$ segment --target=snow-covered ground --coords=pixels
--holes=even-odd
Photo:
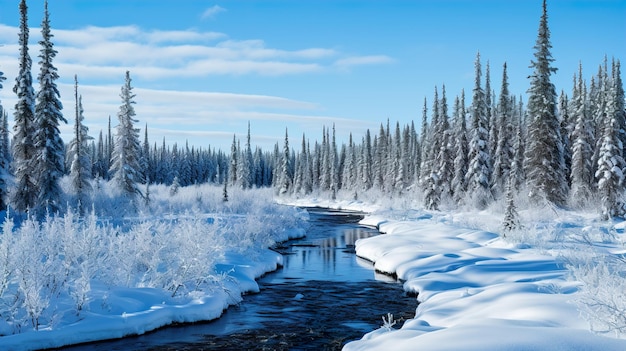
[[[357,255],[374,262],[377,270],[395,275],[404,281],[405,290],[418,293],[419,305],[414,319],[394,324],[388,317],[381,321],[382,327],[345,346],[346,351],[369,350],[626,350],[626,236],[623,222],[600,222],[597,213],[581,213],[545,208],[519,211],[524,228],[507,234],[504,239],[501,234],[502,210],[495,205],[485,211],[426,212],[401,205],[392,210],[394,203],[373,206],[357,201],[331,201],[322,199],[302,199],[292,201],[301,205],[322,206],[374,212],[363,220],[362,224],[378,227],[385,235],[364,239],[357,242]]]
[[[229,305],[239,302],[243,293],[259,291],[255,279],[282,264],[282,256],[267,248],[274,242],[302,236],[307,213],[295,208],[273,204],[271,189],[244,192],[231,191],[229,203],[222,203],[221,187],[202,186],[181,188],[179,193],[170,196],[166,187],[152,189],[153,202],[131,218],[115,216],[117,205],[99,208],[100,216],[91,215],[84,218],[69,214],[62,218],[52,218],[40,226],[32,220],[14,221],[10,217],[5,218],[0,240],[0,351],[42,349],[144,333],[172,323],[203,321],[218,318]],[[98,201],[99,206],[107,201]]]
[[[98,216],[56,218],[40,227],[25,219],[16,225],[9,217],[4,221],[0,252],[0,350],[28,350],[140,334],[171,323],[217,319],[228,305],[240,301],[243,292],[259,290],[254,278],[276,268],[283,258],[266,248],[274,241],[301,235],[306,215],[293,207],[273,205],[271,190],[231,193],[229,203],[221,202],[221,189],[207,186],[182,188],[172,196],[165,187],[152,189],[153,201],[131,218],[115,216],[120,204],[114,199],[99,199]],[[371,212],[363,221],[387,234],[358,241],[356,254],[374,262],[377,270],[396,275],[405,282],[405,289],[419,294],[415,319],[393,323],[393,316],[381,321],[382,327],[345,346],[344,350],[510,350],[533,349],[568,350],[626,350],[626,259],[624,222],[600,222],[596,213],[579,213],[548,208],[519,211],[524,228],[501,236],[502,209],[496,204],[484,211],[427,212],[415,209],[409,200],[379,200],[376,205],[358,200],[282,199],[292,205],[329,207]],[[37,278],[44,271],[46,279]]]

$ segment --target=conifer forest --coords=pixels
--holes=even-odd
[[[16,81],[8,81],[0,66],[0,89],[11,89],[17,101],[10,109],[0,101],[0,219],[0,301],[0,349],[19,350],[55,347],[104,339],[142,333],[174,323],[217,319],[228,306],[240,303],[243,294],[260,291],[255,279],[282,266],[281,252],[269,250],[278,242],[304,237],[308,214],[302,207],[331,207],[363,211],[364,224],[390,234],[361,238],[344,250],[373,263],[371,268],[400,280],[406,292],[417,294],[416,318],[405,323],[419,337],[454,328],[466,316],[486,316],[486,330],[524,330],[520,338],[533,336],[528,324],[549,334],[545,339],[563,339],[571,345],[605,345],[585,334],[576,340],[558,335],[578,336],[579,328],[569,317],[575,308],[589,320],[589,335],[617,336],[617,350],[626,332],[626,256],[624,234],[626,215],[626,99],[619,58],[607,56],[594,67],[579,66],[575,72],[557,72],[571,76],[571,86],[558,88],[552,81],[559,67],[553,54],[547,0],[537,1],[538,26],[535,43],[527,43],[529,64],[525,72],[510,72],[506,62],[492,62],[476,47],[475,61],[457,63],[473,70],[473,84],[458,91],[448,91],[445,84],[435,85],[431,96],[415,97],[416,114],[400,121],[381,118],[379,127],[341,139],[333,122],[310,134],[294,135],[286,127],[270,150],[255,146],[254,121],[247,123],[247,130],[233,130],[231,148],[222,151],[207,139],[205,145],[151,139],[149,119],[135,110],[140,101],[131,70],[120,71],[119,108],[110,112],[107,128],[92,131],[81,91],[81,76],[72,72],[73,92],[71,107],[61,103],[54,32],[45,0],[38,44],[30,40],[28,0],[19,0],[18,56]],[[492,325],[491,303],[499,314],[517,307],[528,320],[511,315],[511,325]],[[395,331],[392,314],[383,317],[383,327],[357,342],[376,344],[376,336]],[[510,75],[523,75],[526,91],[510,91]],[[63,140],[59,126],[72,125],[72,138]],[[438,305],[434,296],[450,298],[454,308]],[[471,332],[462,330],[448,339],[458,341]],[[407,334],[377,347],[387,350]],[[484,291],[494,294],[484,300],[470,300]],[[554,305],[526,306],[545,302],[548,294]],[[299,293],[290,304],[309,298]],[[460,312],[445,321],[441,314]],[[93,334],[73,331],[83,326]],[[501,82],[490,79],[497,70]],[[425,282],[429,274],[441,274]]]

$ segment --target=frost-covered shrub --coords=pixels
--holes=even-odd
[[[575,279],[583,283],[577,302],[579,308],[589,322],[592,330],[599,333],[612,334],[616,336],[626,336],[626,258],[622,256],[618,258],[597,257],[586,263],[570,267]]]
[[[100,305],[107,308],[103,291],[115,288],[149,288],[160,289],[169,296],[184,301],[220,287],[224,277],[215,272],[215,267],[227,252],[243,252],[251,254],[279,240],[287,240],[287,229],[303,226],[305,212],[292,207],[278,205],[273,202],[271,191],[266,189],[245,191],[233,189],[231,200],[227,204],[222,201],[220,187],[211,185],[182,187],[171,197],[167,186],[154,186],[150,207],[141,208],[130,217],[121,217],[126,205],[123,198],[114,192],[108,193],[110,183],[102,182],[93,197],[94,202],[91,214],[80,216],[70,210],[62,216],[50,216],[41,221],[31,218],[16,220],[11,216],[3,216],[4,221],[0,235],[0,336],[44,327],[53,328],[56,321],[80,320],[85,310]],[[92,303],[94,299],[102,299],[100,303]]]

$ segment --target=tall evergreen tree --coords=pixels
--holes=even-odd
[[[0,101],[0,211],[6,209],[8,204],[8,188],[10,175],[9,166],[10,162],[9,147],[10,147],[9,142],[8,117]],[[2,83],[6,78],[1,70],[0,73],[0,89],[4,88]]]
[[[44,1],[44,15],[41,28],[42,34],[40,60],[40,72],[38,77],[40,88],[37,94],[37,103],[35,109],[35,123],[37,130],[35,137],[35,154],[33,171],[37,177],[38,203],[37,207],[42,211],[46,210],[50,213],[56,213],[61,207],[61,190],[58,181],[64,173],[64,143],[60,136],[59,122],[68,123],[61,113],[62,105],[60,98],[60,94],[55,82],[59,77],[57,71],[52,62],[57,52],[53,47],[48,8],[48,2]]]
[[[363,186],[363,190],[368,190],[373,187],[372,153],[371,135],[369,130],[367,128],[363,143],[361,162],[361,179]]]
[[[626,132],[626,112],[624,109],[624,93],[620,75],[619,63],[613,65],[612,77],[608,94],[608,100],[605,106],[605,127],[602,139],[598,163],[598,169],[595,175],[598,180],[598,190],[601,197],[603,218],[607,219],[617,216],[623,216],[625,212],[624,203],[624,191],[625,187],[624,176],[624,171],[626,167],[623,151],[622,135]]]
[[[130,73],[126,70],[125,82],[121,89],[120,95],[122,102],[118,114],[119,123],[117,127],[116,137],[113,152],[113,159],[111,167],[111,171],[113,174],[113,179],[118,186],[123,195],[130,201],[133,206],[136,206],[136,196],[141,194],[139,186],[139,182],[141,178],[141,171],[139,161],[139,156],[141,151],[139,139],[139,130],[133,126],[138,121],[134,118],[136,114],[133,106],[135,95],[132,90]]]
[[[549,77],[558,70],[552,66],[553,59],[550,50],[552,46],[550,40],[550,32],[548,26],[547,4],[543,0],[543,7],[534,54],[535,60],[531,60],[531,67],[534,71],[530,77],[531,83],[529,90],[528,112],[529,124],[524,164],[531,198],[537,201],[545,200],[556,205],[564,205],[567,194],[567,183],[565,173],[564,153],[559,120],[556,111],[556,95],[555,88]]]
[[[504,193],[508,178],[510,167],[514,156],[513,153],[514,131],[511,100],[508,88],[508,84],[507,66],[504,62],[503,69],[502,85],[498,101],[498,109],[491,124],[495,124],[498,131],[497,136],[497,144],[493,158],[492,188],[494,193],[498,195]]]
[[[564,170],[569,187],[569,177],[568,177],[571,172],[571,160],[572,156],[571,151],[571,141],[570,137],[574,127],[569,114],[569,98],[562,89],[562,91],[558,98],[558,105],[557,110],[560,122],[560,126],[563,150],[564,166]]]
[[[426,139],[429,146],[427,151],[426,156],[423,160],[421,184],[424,192],[424,205],[426,209],[433,210],[438,210],[441,202],[441,196],[440,179],[437,164],[437,159],[442,143],[440,136],[438,135],[440,127],[439,120],[439,102],[437,89],[435,88],[433,105],[433,109],[431,117],[431,121]],[[423,115],[427,114],[426,99],[423,110]]]
[[[13,172],[15,176],[15,188],[11,195],[12,206],[15,210],[24,212],[34,207],[36,203],[38,191],[36,182],[37,178],[32,169],[36,151],[34,142],[35,130],[35,95],[31,73],[32,61],[28,52],[28,46],[29,30],[27,22],[27,8],[26,1],[22,0],[19,5],[20,17],[19,45],[20,49],[19,62],[19,70],[13,90],[17,96],[17,102],[15,106],[12,146],[13,160]]]
[[[626,125],[626,118],[625,95],[622,78],[621,77],[621,65],[620,61],[614,59],[612,63],[612,83],[611,98],[609,108],[610,113],[614,114],[623,126]],[[620,139],[622,144],[624,155],[626,155],[626,129],[621,130]]]
[[[510,172],[511,173],[510,178],[512,182],[512,186],[516,189],[519,189],[525,181],[525,175],[523,167],[524,153],[524,141],[522,131],[522,124],[518,121],[514,126],[513,158],[511,163]]]
[[[111,173],[110,171],[113,160],[114,142],[114,137],[112,129],[112,124],[111,117],[109,114],[108,119],[108,130],[106,138],[105,151],[105,155],[104,159],[106,163],[105,166],[106,174],[103,174],[103,178],[107,180],[111,180]]]
[[[469,163],[468,154],[469,156],[469,145],[467,137],[466,115],[465,108],[465,101],[464,92],[461,93],[461,98],[455,98],[454,109],[454,133],[456,141],[454,165],[454,177],[452,182],[454,198],[455,202],[460,203],[464,199],[467,189],[466,175]]]
[[[451,134],[452,132],[450,128],[447,103],[445,84],[442,88],[442,96],[438,103],[439,112],[439,123],[437,138],[441,138],[441,142],[437,157],[438,169],[439,186],[443,197],[450,198],[453,193],[452,180],[454,176],[454,156],[452,151],[454,139]]]
[[[151,164],[150,159],[150,146],[148,136],[148,127],[147,122],[144,129],[144,139],[142,145],[140,159],[139,163],[141,168],[142,181],[145,183],[149,183],[155,180],[155,176],[153,174],[154,169]]]
[[[575,122],[575,126],[572,135],[572,159],[570,176],[571,188],[570,198],[573,205],[578,207],[582,206],[588,202],[589,197],[592,193],[593,175],[593,166],[592,162],[594,139],[593,133],[595,129],[593,125],[593,121],[588,114],[587,107],[586,88],[582,76],[582,65],[579,65],[579,73],[574,85],[572,100],[570,105],[571,117]]]
[[[337,149],[335,125],[333,122],[332,134],[332,138],[330,144],[330,156],[329,158],[331,163],[330,168],[330,180],[331,180],[330,184],[331,196],[333,200],[336,199],[336,194],[339,189],[339,170]]]
[[[427,162],[429,155],[430,146],[429,135],[429,126],[427,117],[427,101],[425,96],[422,111],[422,118],[421,125],[420,138],[419,142],[421,146],[421,150],[420,165],[419,167],[420,171],[417,175],[417,180],[421,181],[423,174],[427,173],[430,170],[426,170],[424,167],[428,166]]]
[[[251,188],[253,184],[252,177],[254,172],[253,167],[254,166],[251,145],[250,122],[248,122],[248,127],[245,148],[241,156],[241,165],[239,174],[241,179],[241,185],[243,189],[247,189]]]
[[[615,116],[608,116],[605,122],[605,127],[600,150],[598,164],[598,169],[595,175],[598,180],[598,190],[601,197],[602,207],[602,215],[604,219],[609,219],[615,216],[621,216],[625,213],[623,208],[624,176],[623,172],[625,164],[622,151],[622,146],[619,137],[620,130],[622,129],[619,122]]]
[[[78,93],[78,83],[76,75],[75,78],[75,115],[74,136],[69,145],[69,159],[71,160],[70,177],[73,190],[76,195],[78,203],[78,209],[79,213],[84,213],[88,206],[89,195],[91,191],[91,185],[90,181],[91,175],[91,166],[92,164],[88,147],[88,142],[91,138],[88,134],[88,128],[83,123],[84,119],[82,102],[82,98]]]
[[[282,155],[279,159],[280,165],[278,180],[277,185],[277,189],[279,194],[287,194],[291,189],[293,183],[293,179],[291,171],[291,156],[288,139],[288,132],[286,128],[285,134],[285,138],[283,150]]]
[[[238,165],[239,151],[237,145],[237,140],[235,135],[233,135],[233,141],[231,145],[231,150],[230,161],[228,171],[228,181],[231,185],[235,185],[238,181]]]
[[[484,209],[491,199],[490,186],[490,169],[489,140],[487,121],[487,108],[484,91],[481,85],[481,73],[480,54],[477,54],[475,65],[475,85],[473,90],[472,107],[472,114],[471,137],[469,145],[469,162],[467,177],[468,188],[470,191],[469,195],[474,205]]]
[[[293,189],[294,194],[308,194],[305,183],[306,181],[306,172],[308,161],[306,150],[306,138],[303,132],[301,148],[301,151],[297,158],[296,163],[296,171],[294,176],[294,180]]]
[[[491,84],[490,63],[488,59],[485,68],[485,85],[484,92],[487,127],[489,135],[489,143],[488,152],[492,159],[496,156],[496,151],[499,138],[499,127],[500,125],[496,110],[492,104],[495,103],[492,92]]]

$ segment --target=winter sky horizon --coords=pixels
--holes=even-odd
[[[359,142],[366,129],[377,131],[380,123],[420,123],[423,100],[427,97],[429,110],[434,89],[445,84],[449,104],[465,88],[469,106],[474,79],[474,59],[479,50],[483,67],[490,61],[492,90],[500,91],[502,63],[507,62],[511,94],[525,95],[541,9],[541,0],[500,1],[496,0],[388,1],[363,0],[313,1],[251,1],[237,0],[207,1],[193,0],[174,2],[166,0],[49,0],[53,41],[58,54],[54,62],[60,73],[59,86],[68,124],[61,126],[62,136],[68,143],[74,118],[73,77],[77,73],[84,106],[85,121],[93,137],[106,128],[109,115],[115,127],[125,71],[129,69],[136,97],[137,127],[143,129],[147,123],[150,143],[176,143],[229,150],[234,133],[244,142],[249,120],[252,131],[252,144],[269,151],[277,141],[281,144],[288,127],[291,146],[299,150],[302,132],[312,141],[321,139],[322,127],[335,124],[339,140],[345,142],[350,131]],[[557,73],[552,79],[558,91],[570,92],[579,61],[583,63],[583,75],[587,80],[596,73],[605,56],[623,61],[626,57],[626,0],[548,0],[549,24]],[[0,0],[0,69],[6,77],[0,98],[12,126],[15,97],[12,90],[17,72],[18,0]],[[32,73],[35,80],[39,72],[39,45],[43,0],[29,1],[30,53],[33,63]]]

